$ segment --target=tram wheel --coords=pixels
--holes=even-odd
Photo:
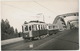
[[[32,37],[31,36],[30,41],[32,41]]]
[[[38,39],[40,40],[41,38],[39,35]]]
[[[29,38],[23,38],[25,40]]]

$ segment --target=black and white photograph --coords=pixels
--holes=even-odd
[[[25,51],[30,50],[34,51],[39,50],[79,50],[79,0],[1,0],[0,3],[0,8],[1,6],[0,10],[1,22],[0,20],[1,26],[1,51]]]

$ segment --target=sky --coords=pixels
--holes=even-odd
[[[38,20],[43,21],[43,17],[44,15],[44,19],[46,23],[53,23],[54,20],[57,15],[59,15],[69,13],[78,12],[78,0],[2,0],[4,1],[0,1],[1,5],[0,6],[1,8],[0,9],[1,13],[0,11],[1,15],[0,13],[1,17],[1,19],[5,19],[3,20],[8,19],[11,26],[13,26],[13,27],[18,29],[18,31],[22,31],[22,26],[24,22],[25,21],[30,22],[28,21],[34,20]],[[66,22],[67,21],[74,18],[76,17],[71,18],[73,17],[69,18],[66,18]]]

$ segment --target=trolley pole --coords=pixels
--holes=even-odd
[[[43,14],[43,22],[45,22],[45,19]]]
[[[40,14],[36,14],[42,16],[43,22],[45,22],[45,19],[43,13],[38,13]]]

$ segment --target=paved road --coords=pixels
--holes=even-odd
[[[47,42],[43,45],[42,45],[38,47],[34,49],[36,49],[39,50],[37,49],[46,50],[44,49],[49,50],[75,50],[79,49],[79,44],[78,40],[79,42],[78,38],[79,40],[78,31],[77,29],[75,30],[68,30],[63,32],[57,33],[59,34],[63,34],[65,35],[58,36],[51,40]]]
[[[60,32],[56,34],[54,34],[50,36],[39,40],[29,41],[24,41],[24,40],[14,43],[6,45],[1,46],[2,48],[2,50],[31,50],[29,49],[33,50],[31,49],[38,50],[70,50],[74,49],[75,50],[79,48],[79,45],[78,40],[79,42],[78,38],[79,40],[78,31],[77,29],[74,30],[66,30],[62,32]]]
[[[15,38],[4,40],[1,41],[1,45],[4,45],[13,43],[24,40],[21,38],[23,37],[17,37],[19,38]]]

